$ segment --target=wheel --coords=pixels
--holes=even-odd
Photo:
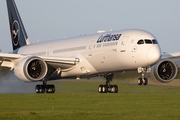
[[[110,87],[109,93],[114,93],[115,91],[114,85],[110,85],[109,87]]]
[[[115,93],[118,93],[118,86],[116,85],[114,85],[115,89]]]
[[[138,81],[138,85],[142,85],[143,83],[143,82],[142,78],[139,78]]]
[[[148,84],[148,79],[146,78],[144,78],[143,84],[146,85]]]
[[[109,93],[118,93],[118,86],[116,85],[112,85],[108,86],[110,87]]]
[[[111,88],[110,93],[118,93],[118,86],[116,85],[110,85]]]
[[[45,91],[45,89],[44,85],[40,85],[39,89],[39,93],[44,93]]]
[[[46,93],[51,93],[51,90],[50,85],[46,85]]]
[[[39,88],[40,90],[40,85],[36,85],[35,91],[36,93],[40,93]]]
[[[109,93],[116,93],[116,85],[110,85],[111,90],[110,91]]]
[[[47,85],[46,88],[46,93],[54,93],[55,91],[55,86],[53,85]]]
[[[108,91],[108,86],[107,85],[103,85],[101,91],[102,89],[102,93],[107,93]]]
[[[98,90],[99,93],[102,93],[102,89],[103,85],[99,85]]]
[[[35,89],[35,92],[38,93],[44,93],[45,92],[45,88],[44,85],[37,85]]]
[[[53,85],[51,85],[51,88],[52,92],[50,93],[55,93],[55,86]]]

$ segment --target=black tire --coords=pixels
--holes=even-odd
[[[39,88],[39,93],[45,93],[45,89],[44,85],[40,85]]]
[[[50,93],[50,86],[48,85],[46,85],[46,93]]]
[[[99,93],[102,93],[102,89],[103,85],[99,85],[98,90]]]
[[[118,86],[116,85],[114,85],[115,89],[115,93],[118,93]]]
[[[148,84],[148,79],[146,78],[144,78],[144,80],[143,84],[146,85]]]
[[[35,91],[36,93],[40,93],[39,88],[40,90],[40,85],[36,85]]]
[[[139,78],[138,81],[138,85],[142,85],[143,83],[143,82],[142,78]]]
[[[110,89],[109,93],[113,93],[113,89],[114,85],[109,85]]]
[[[53,85],[47,85],[46,88],[46,93],[55,93],[55,86]]]
[[[55,93],[55,86],[53,85],[51,85],[52,92],[50,93]]]
[[[118,86],[116,85],[110,85],[111,91],[110,89],[109,93],[118,93]]]
[[[102,93],[107,93],[108,91],[108,86],[107,85],[103,85],[101,91],[102,89]]]

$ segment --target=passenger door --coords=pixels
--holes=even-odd
[[[121,42],[120,48],[120,52],[126,52],[126,45],[129,38],[129,36],[125,36]]]

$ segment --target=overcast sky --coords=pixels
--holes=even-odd
[[[133,28],[142,29],[148,31],[154,35],[155,35],[160,44],[162,51],[171,53],[174,52],[180,52],[180,0],[15,0],[16,4],[18,8],[26,30],[28,35],[31,42],[34,43],[38,41],[44,41],[56,39],[66,37],[70,37],[82,35],[87,34],[91,34],[95,33],[99,30],[111,31],[109,29],[115,30],[119,30]],[[0,0],[0,49],[2,49],[2,52],[11,52],[12,50],[11,40],[9,27],[7,10],[6,5],[6,0]]]

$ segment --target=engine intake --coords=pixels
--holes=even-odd
[[[174,74],[175,69],[172,63],[168,61],[165,61],[161,63],[158,68],[158,73],[160,78],[164,80],[168,80],[172,78],[173,76],[173,72]]]
[[[159,80],[157,81],[165,83],[172,81],[176,76],[177,74],[178,69],[177,71],[177,67],[176,65],[173,61],[169,60],[162,60],[156,64],[152,67],[151,72],[147,74],[147,77],[154,80],[155,81]]]
[[[33,82],[42,80],[46,75],[48,70],[46,62],[42,59],[38,57],[34,56],[30,56],[32,57],[26,57],[21,60],[15,68],[14,70],[15,76],[19,78],[21,80],[25,82]]]

